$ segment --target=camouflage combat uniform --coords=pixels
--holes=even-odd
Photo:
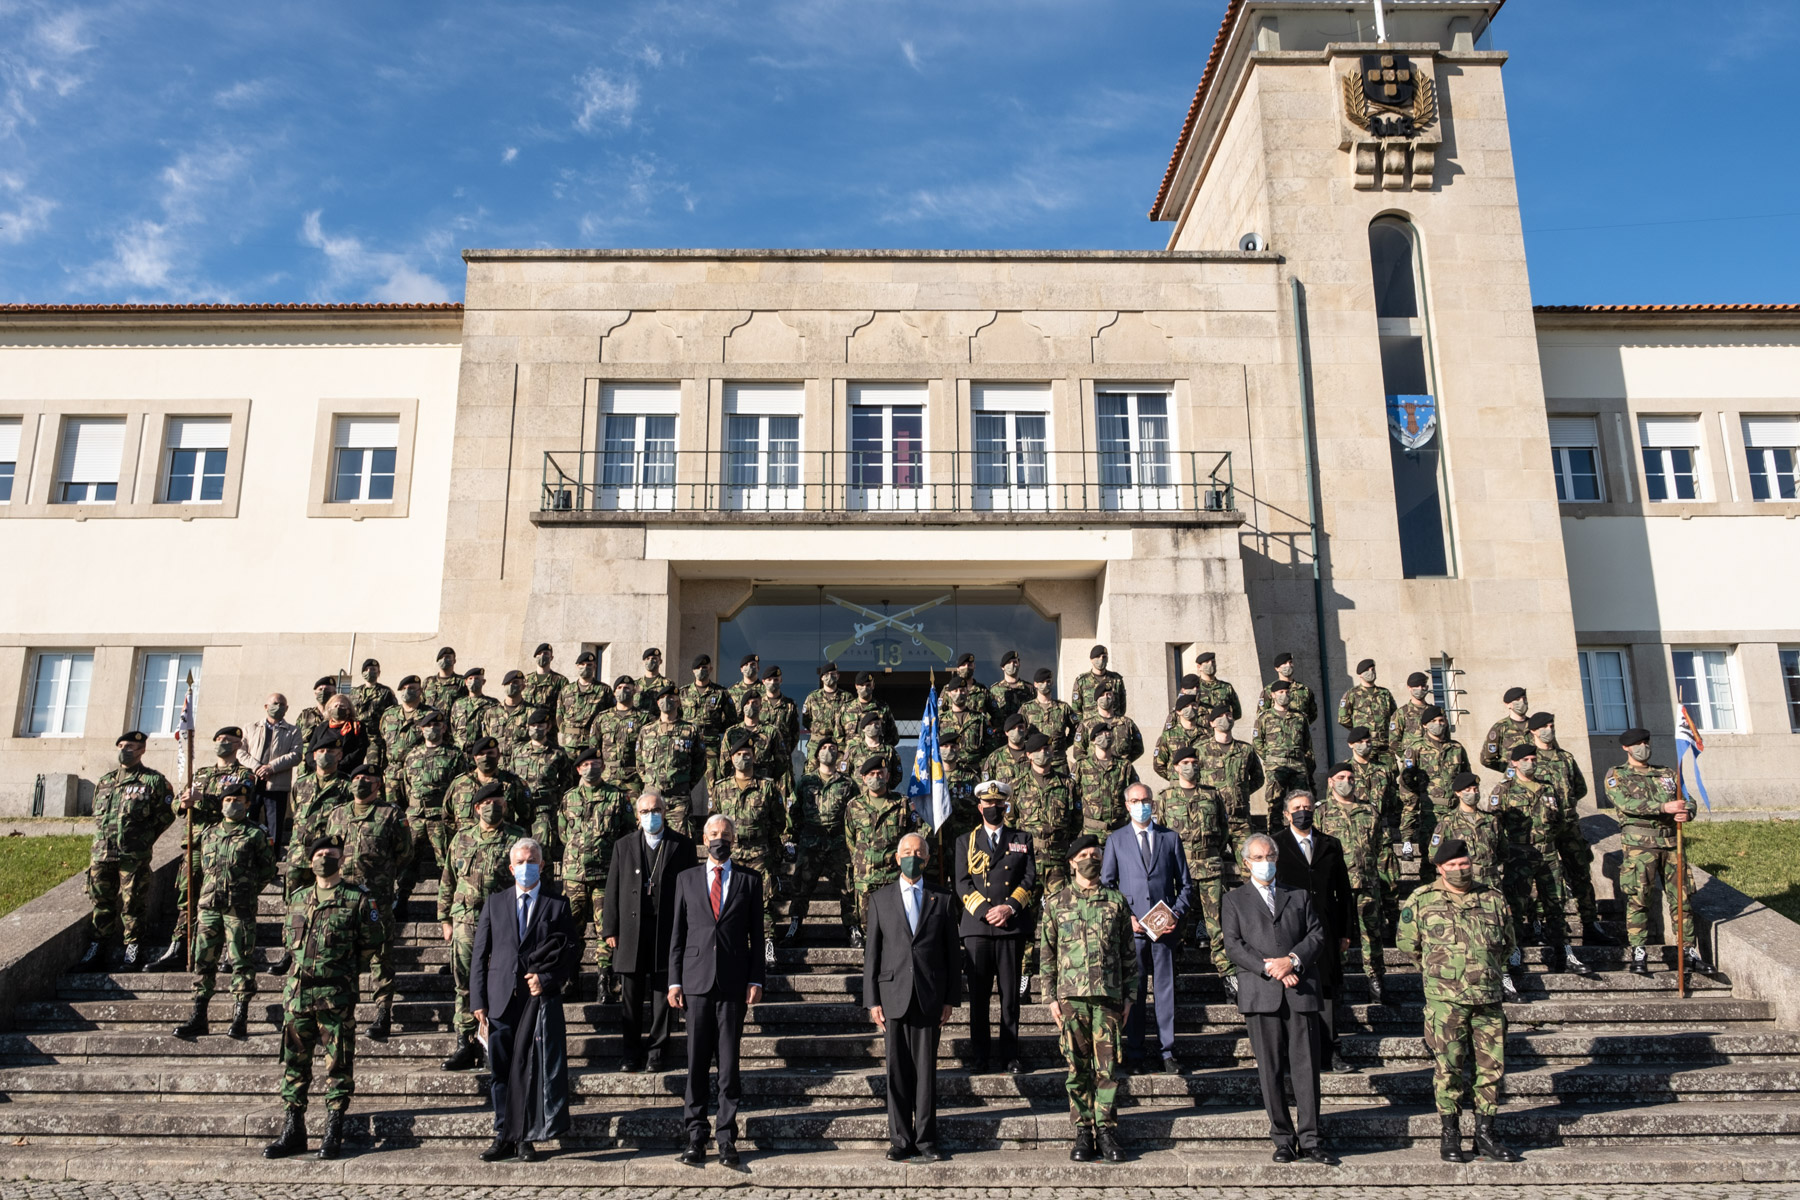
[[[1152,764],[1157,774],[1165,780],[1173,780],[1172,757],[1175,751],[1192,745],[1197,749],[1205,742],[1212,740],[1212,731],[1203,724],[1197,723],[1195,729],[1189,729],[1180,723],[1177,712],[1171,712],[1158,738],[1153,751]]]
[[[473,943],[482,908],[488,896],[514,886],[509,860],[512,846],[527,834],[523,828],[508,823],[490,830],[475,821],[457,830],[450,843],[440,881],[437,900],[437,921],[452,925],[450,945],[454,991],[453,1030],[461,1035],[472,1035],[478,1026],[468,1004]]]
[[[1129,908],[1119,891],[1103,887],[1087,890],[1071,885],[1043,898],[1037,949],[1042,965],[1042,995],[1063,1007],[1058,1043],[1069,1068],[1066,1084],[1072,1122],[1078,1128],[1114,1128],[1124,1009],[1138,987],[1138,968]]]
[[[558,810],[562,846],[562,891],[569,905],[571,918],[585,943],[589,926],[594,924],[603,912],[605,885],[615,843],[636,827],[635,801],[621,788],[603,781],[594,788],[582,783],[564,792]],[[596,941],[596,966],[603,971],[611,967],[611,950],[601,938]],[[577,958],[578,967],[586,952]]]
[[[294,962],[284,984],[281,1041],[282,1078],[280,1092],[286,1107],[303,1111],[307,1108],[316,1048],[325,1058],[325,1104],[328,1112],[345,1112],[354,1089],[355,1007],[362,961],[381,944],[385,926],[365,892],[346,881],[326,890],[310,884],[291,897],[284,925],[284,943]]]
[[[465,695],[455,701],[449,715],[450,744],[465,750],[482,737],[487,735],[487,711],[498,706],[497,700],[487,696]]]
[[[1256,790],[1264,785],[1265,777],[1262,759],[1251,744],[1235,739],[1222,743],[1209,732],[1204,740],[1195,744],[1199,766],[1196,782],[1217,789],[1223,798],[1229,835],[1228,862],[1235,862],[1237,850],[1252,831],[1251,800]]]
[[[1309,727],[1318,720],[1318,707],[1316,698],[1310,687],[1296,680],[1291,680],[1289,688],[1289,710],[1302,716]],[[1257,706],[1257,714],[1273,709],[1272,692],[1270,685],[1265,685],[1259,695]]]
[[[1188,789],[1178,782],[1162,792],[1160,822],[1178,834],[1186,858],[1212,962],[1220,976],[1236,975],[1236,968],[1227,955],[1222,936],[1221,912],[1228,837],[1227,799],[1218,788],[1202,784]]]
[[[525,673],[521,697],[528,709],[547,708],[554,714],[557,710],[561,694],[569,684],[569,678],[551,668],[546,671],[533,671]]]
[[[990,705],[995,724],[1003,724],[1005,720],[1018,711],[1035,696],[1033,685],[1021,679],[1009,682],[1003,678],[988,687]]]
[[[1575,901],[1580,920],[1586,928],[1598,921],[1597,902],[1591,874],[1593,850],[1580,826],[1579,803],[1588,796],[1589,788],[1584,773],[1574,755],[1557,745],[1537,749],[1535,774],[1553,785],[1564,803],[1557,834],[1557,850],[1562,863],[1565,892]]]
[[[777,875],[783,860],[783,845],[786,839],[787,811],[779,783],[771,778],[755,777],[745,782],[728,775],[717,780],[710,790],[713,812],[730,817],[735,825],[735,842],[732,852],[732,865],[759,873],[763,883],[763,931],[766,939],[774,938],[780,900]]]
[[[1471,770],[1466,750],[1454,739],[1448,737],[1441,743],[1422,735],[1404,749],[1401,759],[1400,787],[1404,790],[1402,822],[1413,831],[1412,841],[1428,842],[1438,820],[1457,805],[1450,781],[1458,774]],[[1428,856],[1421,856],[1419,873],[1421,881],[1433,878],[1435,871]]]
[[[399,770],[398,786],[393,794],[394,803],[407,817],[414,839],[414,847],[409,868],[400,882],[399,894],[402,898],[411,896],[414,881],[423,877],[435,878],[441,872],[452,830],[445,806],[448,791],[456,779],[473,771],[473,765],[463,752],[447,744],[432,747],[422,743],[409,752]]]
[[[854,692],[843,689],[828,690],[820,686],[805,698],[801,711],[801,722],[808,734],[806,766],[808,771],[815,767],[818,744],[822,738],[836,736],[841,708],[855,698]]]
[[[399,704],[395,692],[385,684],[364,682],[355,686],[351,693],[353,709],[356,719],[370,729],[378,729],[380,720],[386,711]]]
[[[1013,785],[1019,776],[1030,769],[1029,759],[1025,751],[1008,743],[1003,743],[988,754],[982,761],[978,773],[982,779],[1000,780]],[[1059,761],[1053,754],[1050,766],[1054,771]],[[1066,764],[1067,759],[1059,760]]]
[[[673,686],[673,682],[664,675],[647,673],[636,680],[636,706],[653,720],[659,715],[655,694],[665,687]]]
[[[315,769],[311,749],[313,736],[327,724],[325,715],[316,705],[301,712],[294,718],[301,758],[292,771],[292,781],[297,784],[301,778],[313,774]]]
[[[1502,888],[1515,922],[1515,939],[1523,944],[1526,932],[1536,923],[1541,924],[1545,944],[1554,947],[1566,944],[1565,892],[1556,841],[1562,813],[1562,800],[1550,785],[1512,774],[1493,789],[1504,845]]]
[[[1507,773],[1509,768],[1508,754],[1514,746],[1522,744],[1534,744],[1527,721],[1510,715],[1491,726],[1482,744],[1480,756],[1480,764],[1490,770]]]
[[[571,760],[578,763],[583,752],[595,745],[593,725],[600,714],[616,707],[616,698],[612,690],[598,681],[590,683],[577,677],[560,689],[554,708],[556,744],[568,754]]]
[[[1694,946],[1691,877],[1683,879],[1676,868],[1676,822],[1673,814],[1661,811],[1662,804],[1683,798],[1690,821],[1697,811],[1691,797],[1682,797],[1675,769],[1653,765],[1642,771],[1622,764],[1609,769],[1604,781],[1604,794],[1619,812],[1624,857],[1619,874],[1620,891],[1624,894],[1628,944],[1632,949],[1647,945],[1652,918],[1650,903],[1659,888],[1674,912],[1674,887],[1683,888],[1682,916],[1679,946]]]
[[[939,735],[956,732],[960,741],[956,754],[966,768],[977,771],[987,755],[1004,740],[998,737],[986,716],[972,707],[958,711],[954,707],[939,712]]]
[[[1345,693],[1338,706],[1337,724],[1346,730],[1361,726],[1370,729],[1370,758],[1384,758],[1388,749],[1389,732],[1398,707],[1390,690],[1379,685],[1365,686],[1359,682]]]
[[[197,794],[192,805],[194,885],[198,885],[203,868],[201,849],[205,833],[222,821],[222,789],[231,784],[241,785],[252,795],[257,783],[253,770],[234,763],[223,765],[216,763],[194,770],[192,782]],[[190,882],[187,871],[178,866],[176,873],[176,916],[172,941],[184,941],[189,935],[187,917]],[[177,823],[185,825],[186,815],[177,813]],[[183,855],[186,862],[187,846],[184,829]]]
[[[897,746],[899,741],[897,726],[888,705],[875,700],[864,701],[859,698],[853,698],[839,709],[835,732],[840,746],[863,741],[863,724],[871,715],[881,720],[879,737],[882,744],[888,746]]]
[[[529,794],[522,780],[510,771],[501,768],[495,770],[490,779],[482,779],[479,770],[473,770],[453,780],[445,796],[445,818],[452,836],[461,829],[477,824],[473,795],[487,782],[501,782],[504,787],[503,800],[509,822],[522,819],[528,823],[531,812]]]
[[[649,724],[658,722],[656,716],[649,717],[634,708],[621,711],[618,707],[614,706],[598,714],[590,725],[588,747],[599,751],[602,759],[602,777],[604,781],[635,796],[641,791],[643,784],[639,774],[637,759],[640,733]],[[674,798],[665,796],[666,807]]]
[[[1476,882],[1497,892],[1502,889],[1503,836],[1498,812],[1491,797],[1483,797],[1475,812],[1466,812],[1459,805],[1439,819],[1434,833],[1422,851],[1426,859],[1432,858],[1442,841],[1460,839],[1466,843],[1474,869]]]
[[[850,864],[859,922],[866,927],[869,897],[872,892],[899,878],[894,856],[900,837],[917,829],[918,824],[906,796],[892,791],[872,796],[859,787],[856,795],[849,799],[844,809],[844,836]]]
[[[1425,987],[1424,1041],[1434,1060],[1434,1096],[1440,1115],[1458,1116],[1467,1096],[1476,1115],[1489,1116],[1498,1111],[1500,1086],[1505,1072],[1506,1020],[1502,1005],[1502,982],[1515,945],[1511,915],[1501,894],[1481,886],[1459,896],[1440,883],[1415,889],[1402,906],[1395,945],[1418,962]]]
[[[1380,808],[1359,790],[1354,801],[1345,801],[1334,797],[1318,805],[1318,829],[1342,842],[1346,870],[1352,892],[1354,908],[1352,939],[1359,938],[1365,973],[1378,980],[1384,976],[1383,945],[1383,916],[1385,888],[1382,876],[1383,859],[1393,852]]]
[[[297,779],[291,792],[293,815],[286,867],[285,896],[291,899],[295,893],[312,885],[314,877],[306,845],[323,833],[328,816],[337,806],[352,802],[348,778],[339,772],[326,777],[316,772],[303,779]]]
[[[1265,770],[1268,785],[1265,796],[1273,824],[1275,814],[1281,812],[1284,798],[1291,789],[1311,789],[1314,765],[1309,720],[1291,705],[1284,714],[1271,707],[1259,711],[1251,744]]]
[[[705,772],[708,761],[706,748],[694,727],[679,721],[667,726],[657,719],[648,721],[639,729],[635,755],[636,770],[643,788],[655,788],[663,797],[666,822],[675,831],[697,839],[700,832],[692,818],[692,790]]]
[[[695,777],[696,781],[711,779],[721,754],[722,741],[725,730],[738,721],[738,714],[727,692],[715,682],[692,683],[680,689],[681,710],[679,719],[693,729],[702,748],[703,765]]]
[[[796,788],[797,797],[789,816],[796,849],[790,917],[803,916],[821,878],[829,891],[835,890],[838,899],[840,919],[847,930],[853,925],[858,909],[857,895],[852,892],[849,849],[846,843],[845,822],[847,807],[859,790],[852,778],[836,772],[828,780],[816,771],[803,775]]]
[[[1079,722],[1097,713],[1097,694],[1102,684],[1110,682],[1114,695],[1114,710],[1116,715],[1124,715],[1128,712],[1126,687],[1121,674],[1109,669],[1096,676],[1091,668],[1077,676],[1069,703],[1070,708]]]
[[[1029,770],[1014,783],[1009,824],[1030,835],[1036,850],[1042,894],[1047,895],[1063,886],[1069,878],[1066,849],[1069,842],[1082,833],[1083,813],[1075,795],[1072,780],[1065,774],[1053,771],[1040,775],[1034,770]]]
[[[1425,710],[1432,706],[1429,702],[1422,704],[1414,703],[1409,696],[1408,701],[1400,704],[1389,724],[1388,744],[1391,751],[1400,756],[1411,743],[1425,739],[1422,716]]]
[[[558,877],[564,853],[559,812],[563,797],[577,782],[575,766],[566,753],[554,746],[542,746],[528,741],[513,751],[507,764],[524,785],[528,799],[529,820],[524,812],[509,811],[516,822],[527,826],[542,848],[544,869]]]
[[[481,734],[495,739],[504,758],[528,742],[527,723],[534,707],[522,702],[514,706],[501,702],[485,710],[482,719]]]
[[[791,794],[793,787],[793,752],[799,747],[801,734],[799,708],[791,698],[785,695],[769,696],[765,693],[762,698],[761,724],[776,731],[786,745],[788,753],[783,765],[782,778]]]
[[[124,942],[134,945],[141,941],[149,880],[149,865],[155,842],[175,819],[172,790],[165,776],[141,763],[135,767],[120,766],[102,777],[94,792],[93,815],[96,831],[91,847],[87,892],[92,905],[91,925],[93,941],[104,942],[119,930],[122,918]]]
[[[1103,845],[1108,832],[1124,824],[1127,818],[1124,794],[1128,787],[1140,781],[1133,764],[1113,754],[1103,765],[1090,750],[1077,761],[1074,779],[1074,786],[1082,814],[1082,831],[1099,837]]]
[[[1202,718],[1213,709],[1223,705],[1235,722],[1243,717],[1241,703],[1233,685],[1226,681],[1216,678],[1210,681],[1202,677],[1196,690],[1196,695],[1199,701]]]
[[[467,695],[467,688],[461,676],[454,674],[448,677],[435,673],[423,678],[421,688],[423,705],[445,714],[446,722],[450,719],[455,703]]]
[[[753,768],[757,776],[775,781],[784,797],[787,793],[785,763],[791,763],[789,748],[783,741],[779,732],[759,721],[755,727],[742,723],[736,724],[726,731],[725,744],[729,744],[733,738],[740,735],[748,738],[753,757]],[[728,757],[722,753],[708,784],[730,778],[735,770]],[[711,811],[718,811],[715,804]]]
[[[1381,849],[1376,865],[1381,891],[1380,912],[1383,930],[1392,930],[1397,922],[1400,880],[1399,859],[1392,846],[1398,828],[1400,840],[1413,840],[1412,830],[1401,828],[1403,808],[1399,783],[1399,763],[1391,753],[1364,761],[1351,756],[1352,776],[1358,800],[1375,810],[1381,829]]]
[[[1073,744],[1078,761],[1085,753],[1095,730],[1104,725],[1112,730],[1112,751],[1115,757],[1134,763],[1144,754],[1145,746],[1141,732],[1134,721],[1127,716],[1116,715],[1108,719],[1095,714],[1082,721],[1076,732]]]
[[[399,804],[398,791],[401,772],[408,754],[415,748],[423,744],[423,736],[415,720],[426,711],[423,707],[409,711],[403,704],[397,704],[382,712],[379,723],[381,754],[380,766],[387,797],[391,802]]]
[[[341,869],[344,879],[362,888],[381,921],[382,937],[370,960],[371,996],[378,1004],[391,1004],[396,987],[391,952],[400,922],[397,883],[411,863],[414,837],[402,812],[389,804],[373,804],[361,809],[353,802],[334,809],[327,819],[324,833],[339,842],[343,852]]]
[[[221,953],[228,948],[231,962],[231,995],[238,1000],[247,1000],[256,993],[255,951],[259,895],[276,874],[275,850],[265,830],[251,821],[221,822],[208,828],[199,840],[200,874],[196,904],[193,998],[206,1002],[216,991],[216,975]]]
[[[1065,702],[1054,700],[1047,706],[1034,698],[1021,707],[1032,729],[1043,734],[1049,739],[1052,762],[1066,762],[1069,749],[1072,744],[1078,722],[1073,709]]]

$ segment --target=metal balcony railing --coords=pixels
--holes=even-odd
[[[968,451],[864,450],[804,452],[774,448],[755,451],[546,451],[540,507],[542,512],[895,513],[1227,512],[1235,507],[1231,455],[1225,451],[1120,450],[1116,451],[972,450]]]

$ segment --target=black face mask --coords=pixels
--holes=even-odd
[[[372,797],[374,790],[373,782],[366,779],[359,779],[352,786],[352,794],[359,799],[366,799]]]
[[[1000,827],[1004,818],[1004,810],[1001,806],[989,805],[980,806],[979,812],[985,824],[994,827]]]
[[[1309,810],[1294,810],[1290,815],[1290,824],[1294,829],[1304,831],[1310,829],[1313,823],[1313,811]]]
[[[730,857],[731,843],[724,839],[718,838],[707,842],[708,857],[717,862],[724,862]]]
[[[117,757],[119,762],[123,765],[129,766],[133,764],[134,760],[132,752],[124,749],[120,749]]]

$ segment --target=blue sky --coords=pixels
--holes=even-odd
[[[461,298],[463,246],[814,246],[1157,248],[1168,234],[1147,212],[1224,7],[1223,0],[810,0],[566,3],[77,3],[0,0],[0,301],[416,301]],[[1509,104],[1536,299],[1539,303],[1800,301],[1793,5],[1767,0],[1511,0],[1494,28],[1494,46],[1510,51]]]

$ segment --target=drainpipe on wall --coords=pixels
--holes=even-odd
[[[1335,753],[1328,685],[1329,671],[1326,650],[1324,587],[1322,573],[1321,530],[1319,491],[1315,475],[1315,431],[1313,393],[1310,381],[1310,358],[1301,282],[1290,276],[1293,317],[1296,341],[1296,358],[1303,419],[1303,449],[1308,508],[1308,524],[1312,553],[1312,572],[1315,609],[1315,632],[1318,660],[1321,672],[1320,682],[1326,754],[1322,762],[1328,764],[1335,759]]]

